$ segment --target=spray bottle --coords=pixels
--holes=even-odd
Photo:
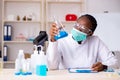
[[[58,34],[55,36],[54,37],[55,40],[57,40],[61,38],[63,38],[67,36],[68,36],[68,34],[65,30],[63,25],[60,21],[55,19],[55,16],[54,19],[55,24],[56,23],[58,30]]]
[[[43,47],[40,45],[39,45],[41,48],[40,54],[38,55],[37,60],[36,70],[36,74],[39,76],[46,76],[47,74],[47,61],[46,56],[43,50]]]

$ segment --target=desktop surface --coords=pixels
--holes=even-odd
[[[15,70],[13,69],[4,69],[0,71],[0,80],[120,80],[120,75],[116,74],[118,73],[112,72],[105,72],[91,73],[69,73],[69,71],[67,70],[50,70],[47,72],[47,76],[38,76],[34,74],[25,76],[23,75],[15,75],[14,71],[15,73]]]

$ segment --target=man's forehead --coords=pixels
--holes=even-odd
[[[77,24],[78,23],[87,27],[91,29],[92,25],[89,19],[85,16],[82,17],[77,20]]]
[[[85,16],[80,18],[79,18],[77,22],[82,22],[80,21],[85,22],[90,22],[90,20]]]

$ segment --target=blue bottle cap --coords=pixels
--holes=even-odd
[[[15,75],[20,75],[21,73],[20,72],[16,72]]]
[[[32,72],[27,72],[27,75],[32,75]]]
[[[21,74],[25,76],[28,74],[24,72]]]

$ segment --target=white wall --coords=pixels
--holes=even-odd
[[[102,14],[92,14],[97,20],[98,24],[97,28],[95,32],[95,35],[98,35],[109,48],[110,50],[115,51],[120,51],[120,13],[104,13]]]
[[[86,11],[87,13],[91,13],[97,20],[98,24],[98,26],[95,32],[95,35],[98,35],[109,48],[111,50],[116,51],[120,51],[120,36],[119,38],[120,30],[120,0],[86,0]],[[106,13],[107,12],[109,13]]]
[[[110,13],[115,13],[120,12],[120,0],[86,0],[87,5],[86,3],[87,8],[87,12],[89,12],[92,13],[90,12],[95,13],[104,13],[104,11],[108,11]]]

